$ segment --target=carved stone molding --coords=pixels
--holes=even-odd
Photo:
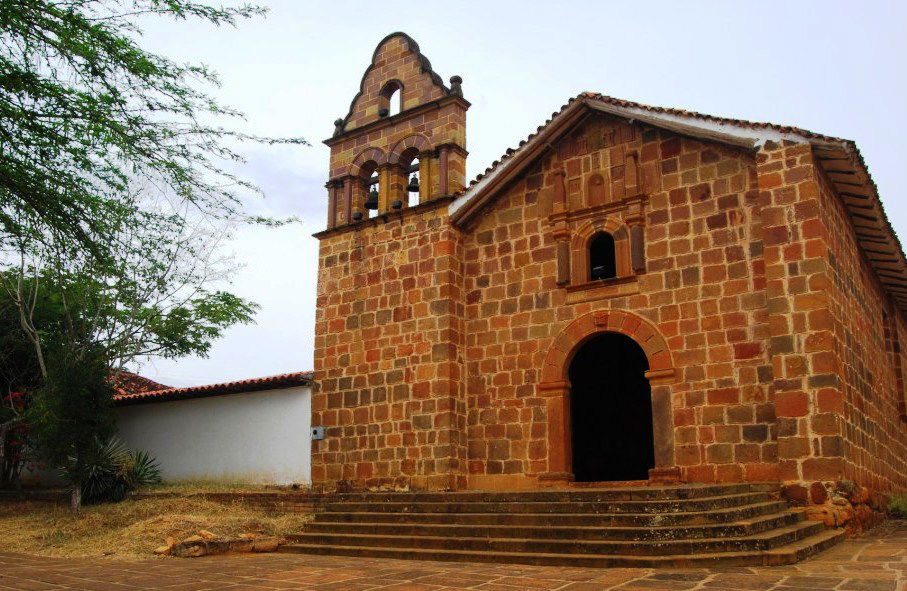
[[[644,318],[630,312],[617,310],[597,310],[579,317],[564,328],[550,347],[543,366],[541,380],[537,387],[538,396],[544,399],[548,422],[547,431],[548,471],[538,479],[565,483],[572,480],[572,441],[571,434],[569,365],[575,353],[590,337],[605,332],[617,332],[630,337],[641,347],[649,362],[649,370],[644,374],[651,384],[655,469],[649,476],[659,481],[666,480],[680,474],[674,464],[673,417],[670,385],[675,379],[676,373],[672,354],[665,339],[654,325]]]

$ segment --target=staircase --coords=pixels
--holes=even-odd
[[[802,512],[790,509],[778,496],[778,484],[729,484],[626,488],[496,492],[351,493],[328,503],[302,533],[291,536],[285,551],[313,554],[590,567],[699,567],[721,565],[777,565],[795,563],[842,540],[843,530],[827,530],[821,522],[804,521]]]

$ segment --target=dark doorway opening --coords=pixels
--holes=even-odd
[[[573,358],[569,370],[573,471],[576,482],[588,482],[647,479],[649,469],[654,467],[654,447],[650,385],[644,374],[648,367],[648,361],[642,348],[629,337],[616,333],[604,333],[594,337],[583,345]]]

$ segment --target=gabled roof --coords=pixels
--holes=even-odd
[[[797,127],[720,117],[684,110],[647,105],[591,92],[584,92],[572,98],[515,149],[508,149],[505,153],[458,194],[449,207],[451,222],[462,227],[488,204],[498,192],[521,174],[558,139],[591,112],[601,112],[697,138],[756,150],[767,142],[780,142],[785,140],[812,145],[818,163],[826,173],[843,201],[852,221],[859,245],[878,277],[903,312],[907,310],[907,257],[886,215],[873,180],[855,142],[821,134]]]
[[[128,393],[118,393],[113,396],[114,406],[120,406],[150,402],[160,402],[222,395],[227,394],[278,389],[300,386],[310,385],[313,378],[313,371],[305,371],[215,384],[174,388],[166,388],[157,390]]]

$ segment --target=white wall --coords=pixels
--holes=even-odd
[[[145,450],[157,459],[165,481],[192,479],[218,479],[241,482],[277,484],[310,484],[311,462],[311,390],[307,385],[289,388],[124,406],[115,409],[119,436],[130,449]]]

